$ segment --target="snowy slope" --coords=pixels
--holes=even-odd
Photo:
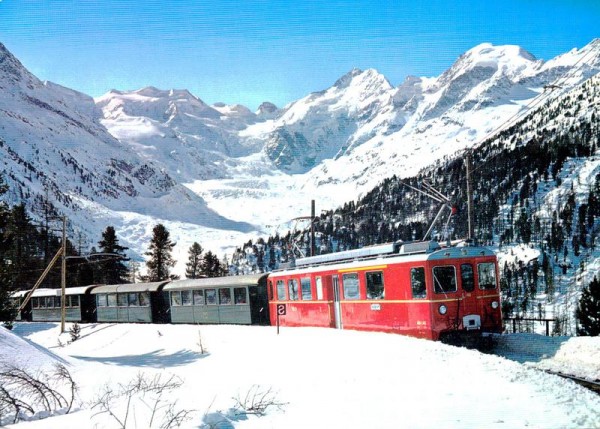
[[[58,325],[17,324],[15,331],[70,361],[69,369],[80,387],[80,409],[71,414],[12,426],[19,429],[56,427],[71,428],[115,427],[115,420],[90,408],[93,398],[97,398],[106,384],[114,391],[140,374],[166,379],[172,375],[183,379],[183,386],[162,399],[176,402],[177,409],[193,410],[184,428],[210,428],[210,423],[221,422],[218,427],[242,429],[259,428],[428,428],[435,427],[456,428],[475,427],[498,428],[591,428],[600,425],[600,397],[572,383],[531,368],[546,361],[577,369],[587,367],[586,362],[597,356],[600,344],[592,338],[550,340],[530,335],[503,337],[502,349],[514,359],[529,363],[523,365],[501,357],[397,335],[313,328],[284,328],[278,336],[273,327],[214,326],[120,324],[114,325],[82,325],[81,339],[64,347],[55,347],[59,336]],[[272,397],[282,407],[270,407],[263,416],[234,414],[235,397],[243,399],[254,388],[273,391]],[[130,427],[149,427],[149,395],[144,403],[134,396],[129,417]],[[123,417],[127,401],[114,402],[113,412]],[[198,343],[200,338],[208,353],[201,355]],[[69,334],[63,334],[61,342],[66,343]],[[159,412],[154,427],[158,427],[161,416]]]

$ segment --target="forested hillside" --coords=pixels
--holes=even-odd
[[[597,109],[600,104],[600,78],[594,77],[567,95],[547,102],[516,123],[471,150],[475,240],[501,250],[522,244],[535,249],[538,256],[528,261],[517,258],[501,258],[504,316],[552,316],[559,319],[554,328],[557,333],[574,329],[571,308],[584,281],[596,274],[596,237],[600,229],[600,157],[597,153],[600,125]],[[402,178],[399,172],[356,201],[350,201],[335,210],[324,211],[315,219],[316,253],[325,253],[399,240],[421,240],[441,205],[422,193],[412,190],[428,183],[450,199],[457,210],[450,223],[451,239],[467,237],[466,153],[458,153],[422,171],[418,176]],[[233,270],[269,270],[290,259],[295,249],[308,253],[310,248],[310,236],[307,228],[242,246],[233,256]],[[433,231],[439,234],[446,218]]]

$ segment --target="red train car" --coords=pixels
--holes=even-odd
[[[313,326],[391,332],[434,340],[441,340],[468,335],[502,331],[497,261],[495,254],[486,248],[465,245],[442,247],[435,241],[412,243],[394,243],[332,254],[298,259],[294,267],[270,273],[268,281],[269,310],[272,325],[278,323],[282,326]]]

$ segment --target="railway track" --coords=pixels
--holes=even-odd
[[[557,372],[547,370],[543,371],[549,374],[555,375],[562,378],[569,379],[586,388],[594,392],[600,396],[600,380],[592,381],[588,380],[578,377]]]

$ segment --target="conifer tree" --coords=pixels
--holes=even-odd
[[[600,336],[600,282],[595,276],[593,280],[587,287],[583,289],[576,313],[579,324],[577,331],[579,336]]]
[[[149,250],[144,254],[149,258],[146,264],[148,271],[147,278],[143,279],[151,282],[156,281],[161,281],[176,278],[170,274],[170,269],[174,266],[176,262],[171,255],[173,248],[176,244],[170,240],[170,234],[163,224],[157,224],[153,229],[153,236],[149,246]]]
[[[218,277],[224,275],[224,270],[221,266],[220,261],[217,256],[210,251],[208,251],[204,256],[202,260],[202,267],[201,271],[204,276],[209,277]]]
[[[6,254],[7,241],[5,236],[9,213],[5,203],[0,200],[0,322],[4,322],[5,325],[10,327],[15,316],[16,315],[10,301],[10,297],[9,282],[7,272],[7,268],[9,265],[8,260],[5,258]],[[7,192],[7,187],[1,175],[0,178],[0,197]]]
[[[186,270],[185,274],[187,278],[191,279],[195,279],[201,277],[202,265],[202,257],[203,249],[201,245],[196,242],[195,241],[188,251],[189,258],[186,264]]]
[[[108,256],[102,256],[103,262],[100,264],[101,270],[98,281],[107,284],[120,284],[128,282],[129,270],[125,262],[129,261],[129,258],[125,257],[125,252],[128,248],[120,245],[114,227],[108,226],[102,234],[102,239],[98,243],[100,251],[98,252],[103,253],[119,255],[114,257]]]

